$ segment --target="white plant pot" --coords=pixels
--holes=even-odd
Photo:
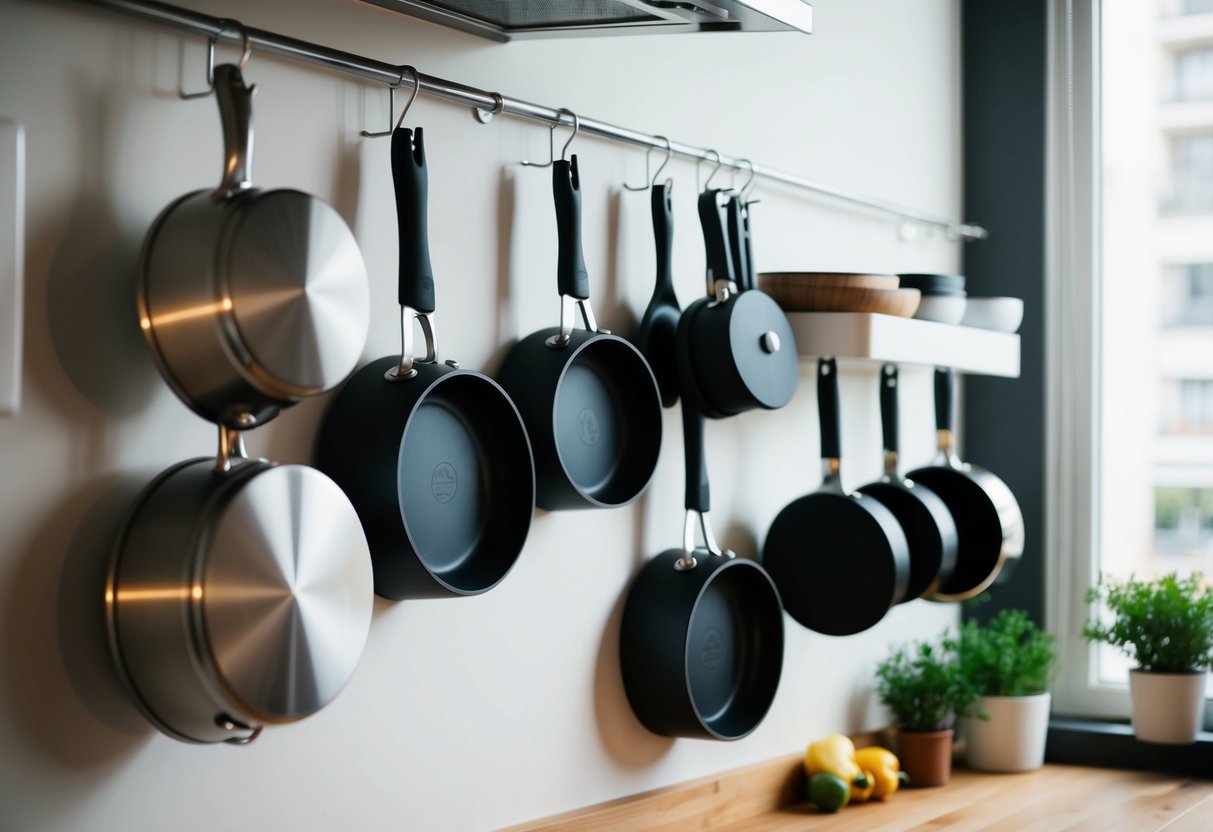
[[[1144,742],[1173,745],[1189,745],[1195,743],[1203,717],[1206,682],[1206,671],[1179,673],[1160,673],[1134,669],[1130,671],[1130,688],[1132,704],[1132,726],[1137,739]]]
[[[969,718],[962,720],[962,729],[967,741],[967,760],[970,767],[980,770],[998,772],[1018,772],[1040,768],[1043,763],[1051,699],[1051,695],[1047,692],[1041,694],[1015,697],[1005,696],[986,696],[978,700],[978,707],[989,715],[989,719]]]

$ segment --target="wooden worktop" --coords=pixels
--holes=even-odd
[[[1057,765],[1022,774],[986,774],[958,767],[945,787],[900,790],[888,801],[851,805],[834,814],[822,813],[809,804],[794,802],[802,796],[801,756],[795,755],[511,828],[510,832],[608,832],[683,832],[690,829],[718,832],[889,832],[950,830],[992,832],[1188,832],[1213,832],[1213,782],[1150,773]]]

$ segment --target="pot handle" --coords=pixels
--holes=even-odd
[[[577,157],[575,153],[569,160],[562,159],[553,161],[553,188],[558,234],[558,252],[557,275],[561,306],[559,332],[546,340],[547,347],[562,348],[569,344],[572,330],[571,306],[575,304],[580,309],[586,329],[592,332],[610,333],[598,327],[589,299],[589,281],[583,255],[581,231],[581,196]]]
[[[255,86],[246,86],[239,68],[231,64],[222,64],[214,68],[214,84],[222,127],[225,155],[223,176],[219,185],[211,195],[216,201],[230,198],[236,194],[252,188],[251,174],[254,137],[251,102],[255,91]]]
[[[707,295],[722,300],[726,299],[731,286],[735,286],[735,276],[725,228],[725,222],[717,203],[718,189],[701,192],[698,198],[698,211],[704,236],[707,270]]]
[[[818,362],[817,385],[821,454],[822,458],[824,486],[835,486],[841,491],[840,474],[840,421],[839,390],[836,361],[833,357],[821,357]]]
[[[898,366],[891,363],[885,363],[881,370],[879,383],[880,387],[879,398],[882,428],[885,474],[891,477],[897,476],[899,464],[899,414],[898,403],[899,389]]]
[[[220,423],[218,427],[219,433],[219,442],[218,453],[214,470],[215,475],[224,475],[240,464],[249,461],[243,440],[243,434],[238,430]]]
[[[733,269],[739,292],[754,288],[749,283],[750,268],[745,214],[742,199],[737,193],[730,197],[726,206],[726,212],[730,251],[732,256]]]
[[[706,465],[704,442],[704,417],[684,396],[682,406],[685,467],[685,512],[682,557],[675,561],[674,568],[679,571],[687,571],[696,567],[695,546],[695,527],[698,526],[706,548],[712,555],[732,558],[736,555],[731,551],[722,551],[715,538],[709,518],[710,504],[710,488]]]
[[[953,427],[955,390],[954,371],[949,367],[937,367],[934,376],[934,403],[936,419],[938,450],[936,463],[958,468],[963,467],[955,452]]]
[[[399,127],[393,131],[391,145],[391,162],[396,205],[399,247],[398,284],[398,299],[401,309],[401,358],[398,366],[388,370],[385,377],[389,382],[417,377],[416,362],[431,363],[437,361],[438,351],[434,318],[436,303],[434,282],[428,240],[427,200],[428,196],[428,171],[424,148],[423,128],[412,129]],[[419,360],[413,355],[413,320],[419,322],[426,342],[426,354]]]
[[[757,289],[757,273],[752,244],[751,215],[749,206],[754,203],[742,201],[741,205],[743,228],[743,238],[744,252],[747,271],[743,278],[744,285],[741,290],[745,291]]]
[[[674,293],[672,274],[673,222],[672,201],[672,184],[668,181],[661,185],[652,187],[651,192],[652,219],[656,249],[656,284],[655,293]]]

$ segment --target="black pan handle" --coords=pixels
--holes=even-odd
[[[951,368],[936,368],[934,378],[934,392],[936,423],[937,429],[941,431],[952,431],[953,421],[954,375]]]
[[[682,416],[685,452],[685,509],[703,514],[710,512],[710,489],[706,466],[704,443],[704,419],[699,410],[690,404],[684,395],[682,406]]]
[[[835,460],[840,458],[840,427],[839,390],[836,361],[831,357],[822,357],[818,363],[818,382],[817,386],[821,439],[821,453],[823,459]]]
[[[734,194],[729,199],[726,206],[726,218],[729,240],[729,246],[733,264],[733,269],[739,291],[745,291],[750,288],[748,281],[750,269],[747,257],[746,234],[743,204],[740,195]]]
[[[704,236],[708,275],[709,295],[712,295],[712,287],[715,281],[726,280],[731,283],[735,282],[732,259],[730,255],[724,218],[717,204],[718,190],[709,190],[701,193],[698,198],[698,211]]]
[[[667,182],[652,187],[651,202],[654,236],[656,247],[656,283],[654,295],[674,294],[672,270],[673,224],[672,197],[672,184]]]
[[[882,426],[883,446],[886,453],[898,454],[899,450],[898,367],[894,364],[888,363],[882,366],[880,377],[880,392],[879,397]]]
[[[428,173],[424,150],[423,129],[396,128],[392,135],[391,158],[397,212],[399,249],[398,301],[401,306],[407,306],[423,314],[434,313],[436,306],[434,282],[428,242],[427,198],[428,194]]]
[[[570,160],[557,160],[553,162],[553,187],[559,243],[557,273],[559,294],[581,300],[589,300],[589,281],[583,254],[581,230],[581,195],[577,157],[574,153]]]
[[[747,271],[743,279],[743,290],[753,290],[757,288],[757,274],[752,245],[751,216],[748,203],[742,203],[742,214],[744,234],[743,238],[745,258]]]

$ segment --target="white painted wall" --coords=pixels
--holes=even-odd
[[[498,589],[472,599],[377,604],[372,634],[357,676],[331,707],[300,724],[271,730],[249,748],[187,746],[157,735],[112,690],[93,609],[97,565],[133,490],[170,462],[211,452],[213,431],[178,402],[158,378],[135,327],[132,281],[138,244],[155,214],[175,196],[218,179],[220,144],[213,101],[178,101],[176,88],[201,85],[202,41],[60,0],[0,0],[0,114],[24,121],[28,137],[28,232],[23,410],[0,426],[0,823],[2,830],[331,829],[479,830],[497,827],[789,753],[819,734],[873,728],[886,720],[871,701],[872,669],[892,641],[936,634],[955,619],[955,609],[914,601],[862,635],[832,640],[789,625],[783,686],[764,726],[738,744],[661,739],[640,728],[624,699],[615,658],[622,594],[643,559],[679,541],[681,515],[681,449],[676,412],[668,413],[662,463],[647,497],[626,510],[539,514],[519,565]],[[190,0],[184,5],[518,96],[739,154],[823,181],[944,214],[959,212],[958,8],[955,0],[815,0],[818,34],[631,37],[497,45],[348,0]],[[553,319],[555,249],[548,174],[518,169],[514,160],[546,153],[547,129],[505,117],[481,127],[463,109],[422,98],[408,120],[427,127],[431,175],[430,222],[446,352],[469,366],[495,367],[512,339]],[[246,76],[258,84],[256,181],[262,186],[299,186],[333,203],[357,231],[378,297],[366,358],[393,350],[395,242],[386,142],[359,139],[360,128],[382,129],[387,97],[384,89],[255,53]],[[787,409],[708,425],[715,517],[728,545],[751,554],[780,507],[819,482],[812,370],[806,363],[800,392]],[[762,269],[952,270],[959,264],[959,246],[935,236],[899,241],[895,220],[764,185],[754,215],[757,254]],[[648,196],[620,192],[643,174],[642,153],[584,137],[574,145],[582,162],[586,254],[603,325],[626,331],[644,309],[652,273]],[[846,479],[853,486],[877,476],[880,463],[874,368],[847,365],[844,380]],[[677,281],[684,304],[699,291],[703,269],[689,163],[670,167],[675,183]],[[324,401],[301,404],[250,437],[250,451],[282,460],[306,461]],[[907,368],[902,406],[905,453],[912,464],[931,456],[929,375]]]

